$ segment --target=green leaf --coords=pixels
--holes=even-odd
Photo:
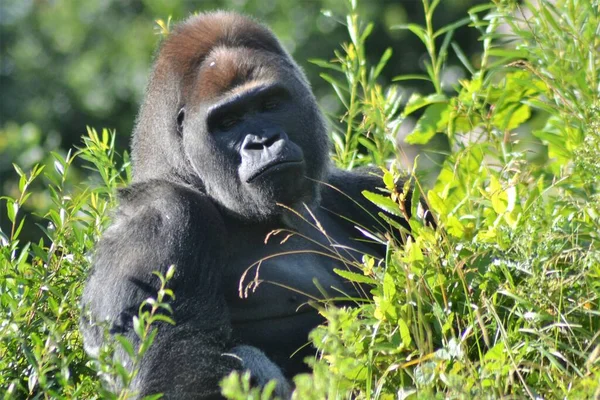
[[[405,248],[405,249],[407,256],[407,261],[410,262],[423,261],[424,257],[420,247],[417,243],[411,240],[410,240],[406,243]]]
[[[387,189],[391,191],[395,188],[395,182],[394,175],[391,171],[385,170],[383,177],[383,181]]]
[[[318,59],[308,59],[309,62],[318,66],[325,69],[329,69],[344,73],[342,68],[341,68],[339,64],[335,64],[324,60]]]
[[[159,330],[155,328],[151,328],[148,334],[144,340],[141,344],[139,350],[138,349],[139,357],[143,357],[144,355],[147,351],[152,345]]]
[[[391,274],[386,272],[384,276],[383,283],[383,290],[384,298],[387,299],[392,299],[396,293],[396,288],[394,280]]]
[[[527,57],[527,52],[524,50],[505,48],[493,48],[488,51],[489,56],[501,57],[509,59],[521,59]]]
[[[394,202],[390,197],[377,194],[366,190],[362,191],[362,195],[383,210],[391,214],[401,217],[404,217],[400,210],[399,205]]]
[[[568,139],[567,133],[564,128],[564,123],[561,118],[557,116],[550,117],[543,129],[539,130],[533,131],[533,135],[537,137],[545,143],[548,147],[548,154],[549,158],[556,158],[556,167],[562,166],[570,161],[572,155],[571,148],[572,147]]]
[[[412,133],[405,138],[405,142],[411,144],[425,144],[429,142],[436,132],[440,131],[448,124],[449,110],[448,103],[437,103],[428,106],[424,113],[418,121]]]
[[[503,214],[507,210],[508,202],[508,197],[502,186],[496,177],[492,175],[490,178],[490,185],[488,189],[490,194],[490,198],[494,211],[498,214]]]
[[[420,25],[414,24],[410,23],[412,24],[404,24],[393,26],[390,28],[392,29],[409,30],[414,34],[427,46],[428,46],[429,40],[427,35],[427,31],[422,27]]]
[[[447,103],[447,96],[440,94],[435,94],[423,97],[416,93],[413,93],[409,99],[403,111],[403,116],[405,117],[411,114],[415,111],[434,103]]]
[[[142,399],[145,400],[155,400],[162,399],[164,397],[163,394],[155,394],[147,396],[146,396]]]
[[[162,314],[154,314],[151,319],[151,323],[153,324],[160,321],[171,325],[175,325],[175,321],[173,319],[166,315]]]
[[[11,198],[6,198],[6,203],[7,215],[11,223],[14,223],[16,215],[18,211],[19,207],[18,203],[16,202]]]
[[[514,104],[509,107],[505,107],[504,109],[494,113],[494,115],[492,119],[492,123],[496,126],[500,127],[503,131],[507,130],[509,131],[514,129],[518,127],[529,119],[531,115],[531,111],[528,105],[524,104]]]
[[[125,351],[131,358],[135,358],[135,351],[133,346],[129,340],[124,336],[120,335],[115,335],[114,337],[119,343]]]
[[[454,31],[453,30],[449,31],[448,31],[444,37],[442,44],[440,47],[439,52],[438,58],[436,62],[436,68],[439,72],[440,71],[447,58],[447,50],[451,40]]]
[[[13,167],[17,173],[20,177],[26,176],[26,175],[23,171],[17,164],[13,163]]]
[[[358,142],[370,151],[371,153],[376,154],[378,153],[378,150],[374,142],[370,139],[364,136],[359,136],[358,138]]]
[[[508,290],[502,289],[503,290],[499,290],[496,292],[512,299],[517,303],[522,306],[527,307],[531,307],[531,301],[528,300],[523,297],[516,294]]]
[[[26,220],[26,216],[23,216],[20,221],[18,226],[14,232],[13,236],[13,240],[19,237],[21,231],[23,227]]]
[[[445,26],[436,32],[434,33],[433,37],[436,38],[446,33],[447,32],[456,30],[458,28],[468,24],[471,20],[471,18],[470,17],[466,17],[462,19],[450,24]]]
[[[441,216],[442,218],[448,214],[448,208],[446,204],[445,205],[445,200],[440,197],[437,192],[433,191],[434,190],[429,190],[427,194],[427,198],[429,207],[436,212],[436,214]]]
[[[452,42],[451,45],[454,51],[458,58],[466,69],[468,70],[471,75],[475,74],[476,71],[470,62],[467,56],[456,42]]]
[[[54,161],[54,167],[57,172],[58,172],[59,176],[63,176],[65,172],[67,164],[65,160],[59,153],[55,152],[51,152],[51,153],[55,160]]]
[[[425,387],[431,384],[434,380],[436,376],[436,363],[431,361],[430,361],[419,364],[414,370],[414,379],[417,385],[417,387],[421,386]]]
[[[382,212],[378,213],[379,218],[380,218],[392,227],[400,232],[407,232],[408,234],[407,228],[401,225],[398,221],[391,218],[387,215]]]
[[[562,32],[563,30],[556,20],[555,19],[553,15],[550,11],[548,7],[543,6],[539,8],[545,18],[543,19],[550,24],[555,32]]]
[[[273,398],[273,393],[277,385],[277,381],[275,379],[271,379],[262,389],[261,398],[261,400],[269,400]]]
[[[352,272],[335,268],[334,267],[334,272],[338,275],[352,282],[363,283],[374,285],[376,285],[377,281],[365,275]]]
[[[451,235],[457,238],[462,238],[465,232],[465,228],[458,218],[454,215],[448,215],[444,222],[445,230]]]
[[[338,97],[346,109],[350,108],[349,107],[348,102],[346,98],[346,94],[348,93],[348,88],[347,90],[345,83],[344,85],[340,83],[328,74],[322,73],[319,75],[326,81],[331,84]]]
[[[404,348],[408,348],[411,344],[412,340],[409,328],[407,324],[403,319],[399,319],[398,322],[400,334]]]
[[[387,48],[383,54],[373,73],[373,79],[376,79],[380,74],[383,68],[384,68],[388,61],[391,57],[393,53],[392,49],[391,48]]]
[[[488,10],[496,7],[496,5],[490,2],[491,3],[486,3],[472,7],[468,11],[469,14],[474,14]]]
[[[392,79],[394,82],[398,81],[415,80],[419,80],[430,81],[430,78],[426,75],[412,74],[409,74],[405,75],[401,75],[397,76]]]
[[[374,28],[374,23],[368,23],[368,24],[363,31],[360,37],[360,41],[363,42],[369,37],[372,32]]]
[[[167,272],[165,276],[165,277],[167,281],[172,279],[175,273],[176,269],[175,265],[170,265],[168,268]]]
[[[504,344],[501,342],[499,342],[491,348],[484,356],[484,360],[487,361],[502,361],[505,359]]]
[[[342,83],[330,75],[325,73],[320,73],[321,78],[322,78],[333,86],[345,91],[348,92],[347,85]]]
[[[141,338],[144,336],[144,327],[140,320],[141,319],[137,316],[133,316],[133,325],[134,331],[140,339]]]

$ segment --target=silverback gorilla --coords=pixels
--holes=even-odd
[[[144,357],[132,385],[139,396],[162,392],[169,399],[220,398],[218,382],[232,370],[250,370],[255,385],[277,380],[277,394],[285,398],[291,394],[291,376],[308,369],[303,360],[316,351],[307,345],[309,331],[324,320],[317,311],[305,303],[327,297],[360,296],[360,290],[334,273],[333,268],[346,268],[342,258],[355,259],[365,252],[379,257],[384,249],[363,240],[356,226],[381,230],[382,222],[376,219],[377,209],[360,195],[362,190],[376,190],[382,180],[372,174],[337,170],[328,163],[328,137],[323,118],[305,76],[270,30],[250,18],[223,11],[196,15],[175,27],[160,47],[132,140],[133,183],[120,192],[120,204],[112,223],[97,246],[92,270],[82,297],[83,316],[81,324],[86,350],[94,356],[102,344],[106,323],[111,334],[122,334],[134,343],[139,343],[131,322],[142,301],[156,294],[159,282],[151,272],[158,270],[164,274],[171,264],[177,267],[170,284],[176,297],[171,303],[175,325],[161,325],[153,344]],[[245,296],[238,290],[245,271],[254,264],[251,279],[260,284]],[[278,229],[296,233],[283,239],[266,236]],[[115,355],[129,368],[127,355],[122,349]]]

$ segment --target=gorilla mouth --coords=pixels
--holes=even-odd
[[[279,161],[264,165],[256,170],[251,176],[246,179],[246,183],[251,183],[258,178],[263,175],[267,173],[281,168],[285,168],[289,166],[297,165],[301,165],[305,162],[302,160],[282,160],[284,161]]]

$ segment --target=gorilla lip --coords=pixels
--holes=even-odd
[[[285,161],[280,161],[273,163],[268,164],[262,167],[255,173],[246,179],[246,183],[251,183],[258,178],[271,170],[281,166],[296,165],[300,165],[305,162],[302,160],[283,160]]]

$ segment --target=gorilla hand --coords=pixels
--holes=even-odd
[[[287,399],[291,398],[292,391],[292,387],[282,373],[279,367],[272,362],[265,354],[258,349],[251,346],[242,345],[235,347],[229,352],[241,360],[243,369],[250,371],[253,384],[263,387],[271,380],[276,380],[277,382],[275,390],[273,394],[283,399]]]

